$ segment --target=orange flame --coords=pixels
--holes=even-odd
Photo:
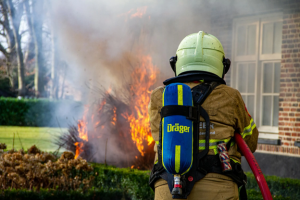
[[[133,13],[134,11],[134,9],[130,9],[128,12],[124,13],[118,15],[117,17],[121,17],[125,18],[125,22],[127,22],[129,17],[130,19],[135,18],[141,18],[145,15],[147,10],[147,6],[145,6],[143,7],[137,8],[135,13]],[[150,15],[149,18],[150,20]]]
[[[74,145],[76,146],[75,159],[79,157],[77,156],[79,156],[82,151],[83,153],[82,146],[83,148],[83,143],[81,142],[76,142]]]
[[[130,91],[134,94],[134,107],[135,112],[130,115],[126,115],[124,116],[130,124],[131,132],[131,137],[136,145],[139,152],[144,156],[144,140],[149,145],[154,141],[150,133],[151,132],[150,127],[150,121],[147,108],[150,101],[150,93],[149,89],[153,86],[156,81],[156,79],[158,72],[156,68],[152,63],[152,58],[149,56],[143,56],[141,66],[134,71],[131,75],[133,82],[131,85]]]
[[[87,120],[86,120],[89,108],[88,106],[85,106],[84,117],[83,115],[83,120],[79,120],[78,127],[79,137],[84,140],[87,141],[88,141],[88,136],[87,132],[88,134],[87,125],[88,124]]]
[[[78,121],[78,128],[79,138],[80,138],[85,141],[88,141],[88,135],[87,124],[88,124],[87,120],[86,120],[89,108],[88,106],[85,106],[84,114],[83,119]],[[82,151],[83,146],[83,142],[76,142],[74,145],[76,146],[75,159],[78,157],[83,150]]]
[[[145,14],[147,10],[147,6],[142,7],[138,8],[137,7],[137,12],[136,12],[132,14],[131,14],[130,18],[134,18],[137,17],[142,18],[144,14]]]
[[[113,109],[113,117],[111,122],[115,127],[116,123],[117,117],[116,111],[117,109],[115,106]]]
[[[149,56],[141,56],[140,59],[139,67],[134,70],[131,75],[130,93],[132,98],[130,100],[129,105],[131,109],[131,112],[121,113],[121,114],[126,120],[129,124],[130,128],[130,135],[132,140],[135,144],[142,157],[146,152],[146,147],[152,144],[154,141],[151,135],[150,125],[150,121],[148,113],[148,105],[150,101],[150,88],[155,84],[158,73],[157,69],[152,63],[152,58]],[[78,121],[78,129],[79,137],[84,141],[73,143],[76,147],[76,153],[75,158],[77,158],[83,150],[85,143],[89,141],[88,134],[88,121],[94,128],[94,132],[100,129],[96,129],[100,123],[99,119],[95,115],[91,115],[91,120],[87,120],[89,112],[89,107],[85,106],[84,114],[83,119]],[[113,126],[117,126],[117,116],[118,112],[117,107],[113,107],[113,112],[109,123]],[[98,110],[99,114],[105,112],[106,99],[103,99]],[[108,124],[101,124],[102,131]],[[112,93],[110,87],[106,92],[106,94]],[[101,138],[102,134],[98,134],[97,138]],[[90,133],[90,137],[94,138],[94,135]],[[135,157],[137,160],[138,158],[136,155]]]

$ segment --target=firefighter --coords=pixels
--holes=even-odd
[[[171,83],[181,82],[192,88],[200,84],[208,82],[217,82],[217,85],[205,100],[202,106],[209,115],[210,122],[209,145],[209,150],[206,156],[201,160],[198,169],[202,169],[203,178],[195,183],[192,187],[187,199],[203,199],[207,200],[214,199],[239,199],[239,192],[238,186],[243,187],[246,180],[244,173],[241,173],[236,170],[241,170],[241,155],[233,138],[235,133],[239,132],[253,153],[257,149],[258,131],[255,124],[244,103],[241,95],[238,90],[231,88],[225,84],[224,77],[230,66],[230,60],[225,58],[224,50],[219,40],[213,35],[201,31],[187,36],[180,43],[175,56],[170,59],[170,64],[176,76],[163,82],[166,86]],[[155,193],[155,200],[171,200],[172,196],[166,179],[161,174],[165,172],[162,166],[159,166],[158,158],[159,146],[159,129],[161,118],[160,112],[162,107],[162,95],[165,87],[161,86],[151,92],[151,98],[148,109],[150,120],[152,136],[156,143],[154,150],[156,153],[154,166],[150,178],[150,185]],[[227,144],[229,157],[233,169],[232,173],[222,173],[220,163],[216,160],[217,148],[217,142],[223,141]],[[204,149],[206,125],[203,118],[200,118],[199,129],[199,153]]]

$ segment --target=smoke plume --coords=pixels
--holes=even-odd
[[[139,55],[149,55],[153,58],[153,62],[161,71],[158,84],[161,84],[161,81],[174,75],[168,63],[169,58],[174,55],[181,39],[187,35],[201,30],[210,31],[209,23],[210,19],[204,2],[193,2],[189,3],[180,1],[167,2],[155,1],[98,1],[94,0],[78,1],[72,1],[68,0],[63,2],[59,1],[53,1],[51,19],[57,34],[58,41],[60,52],[60,56],[69,64],[68,78],[76,88],[81,89],[85,97],[91,95],[86,86],[87,83],[94,87],[105,86],[103,87],[116,86],[125,82],[133,66],[137,64]]]

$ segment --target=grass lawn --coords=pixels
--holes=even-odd
[[[43,151],[52,152],[56,150],[57,150],[58,146],[54,144],[55,139],[63,132],[67,132],[67,128],[60,128],[38,127],[29,127],[7,126],[0,126],[0,143],[4,143],[7,145],[7,149],[12,149],[13,147],[13,143],[14,143],[14,149],[18,150],[22,148],[23,146],[24,150],[26,150],[35,144],[37,147]],[[60,149],[61,152],[65,149]],[[13,142],[13,138],[14,138],[14,142]]]

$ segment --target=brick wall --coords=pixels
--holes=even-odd
[[[282,37],[282,49],[281,72],[280,85],[279,108],[279,139],[281,139],[282,145],[280,146],[262,145],[258,145],[258,150],[262,150],[275,152],[295,154],[300,155],[299,147],[294,146],[295,141],[300,140],[300,1],[289,1],[284,9]]]

